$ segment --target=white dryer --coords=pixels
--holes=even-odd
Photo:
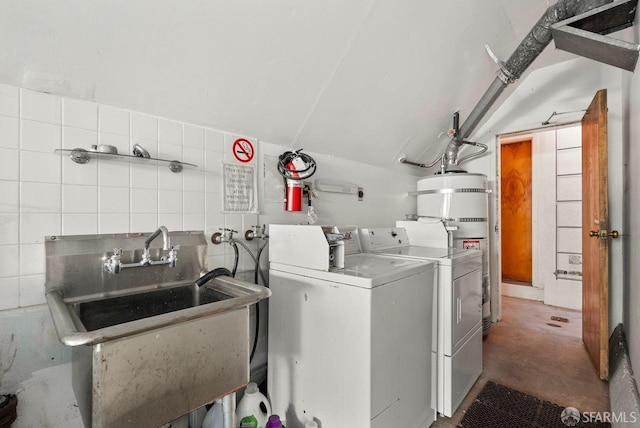
[[[431,329],[421,327],[431,322],[431,310],[435,289],[435,263],[360,253],[357,229],[343,230],[313,226],[270,225],[270,286],[272,293],[269,304],[268,391],[273,413],[279,414],[288,428],[303,427],[305,422],[313,419],[326,427],[428,427],[435,419],[436,413],[431,401]]]
[[[404,228],[373,228],[360,230],[362,250],[376,254],[401,257],[406,260],[430,260],[437,263],[438,277],[438,287],[437,308],[434,312],[437,319],[437,347],[434,351],[437,364],[437,411],[448,417],[451,417],[482,372],[482,251],[450,248],[437,248],[413,245]],[[437,224],[430,232],[432,237],[446,243],[448,238],[443,226],[439,233]],[[432,236],[438,233],[443,234],[441,237]]]

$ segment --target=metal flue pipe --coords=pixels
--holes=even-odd
[[[464,144],[464,140],[469,137],[508,84],[515,82],[524,72],[552,40],[551,25],[609,3],[614,0],[561,0],[549,7],[505,63],[497,76],[468,116],[460,128],[459,132],[451,141],[444,152],[446,167],[453,170],[457,170],[459,148]]]

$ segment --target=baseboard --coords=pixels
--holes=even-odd
[[[525,285],[518,285],[502,282],[501,285],[501,291],[503,296],[507,296],[531,300],[539,301],[543,301],[544,297],[544,290],[536,287]]]
[[[611,424],[612,428],[619,427],[629,427],[629,421],[633,420],[637,423],[640,423],[640,397],[631,365],[622,323],[618,324],[610,338],[609,343],[609,361],[610,369],[609,390],[611,409],[612,415],[618,415],[618,417],[612,419]],[[621,416],[627,416],[623,419]]]

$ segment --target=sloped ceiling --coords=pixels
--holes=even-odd
[[[462,122],[495,76],[496,67],[483,48],[487,43],[501,59],[506,59],[548,6],[547,0],[444,0],[439,2],[420,0],[335,0],[313,1],[287,0],[192,0],[84,1],[6,0],[0,18],[0,80],[42,91],[94,101],[204,125],[261,139],[271,143],[333,155],[383,167],[407,169],[396,161],[402,152],[415,161],[426,162],[446,145],[446,138],[437,136],[451,126],[451,113],[460,109]],[[534,64],[535,68],[572,57],[554,50],[552,45]]]

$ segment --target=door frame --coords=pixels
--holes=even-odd
[[[495,194],[494,215],[494,235],[495,249],[497,257],[497,272],[491,276],[495,279],[496,293],[492,293],[492,297],[491,302],[492,306],[493,322],[502,320],[502,285],[501,281],[502,263],[501,238],[502,240],[501,221],[502,216],[501,209],[501,196],[502,192],[501,185],[501,154],[500,146],[505,143],[513,142],[529,138],[533,138],[534,134],[539,132],[555,130],[571,126],[581,126],[581,119],[559,123],[555,123],[551,126],[541,126],[512,131],[494,135],[494,148],[495,158],[494,173],[496,196]]]

